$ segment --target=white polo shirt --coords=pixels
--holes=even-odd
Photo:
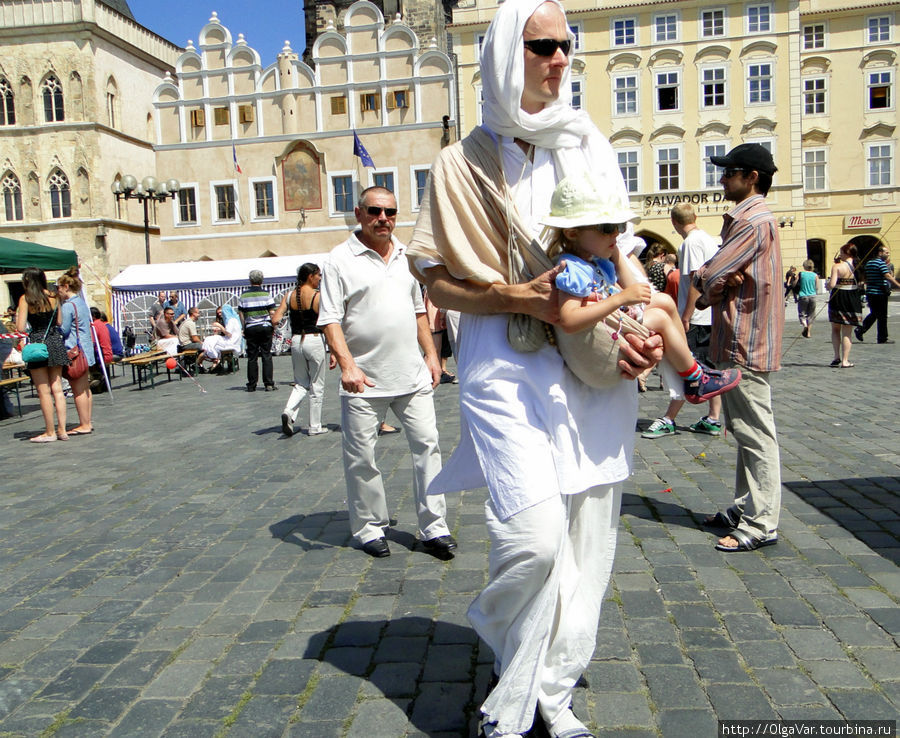
[[[405,253],[407,247],[392,236],[393,251],[386,264],[379,254],[362,244],[355,233],[331,251],[322,269],[318,326],[340,323],[350,352],[357,365],[376,386],[365,389],[364,396],[396,396],[412,393],[431,386],[431,378],[418,343],[416,315],[426,312],[418,282],[411,275]],[[348,394],[341,387],[341,394]]]

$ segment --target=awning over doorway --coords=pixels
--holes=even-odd
[[[0,237],[0,273],[18,273],[29,267],[36,267],[46,271],[55,270],[64,270],[78,263],[76,252],[72,250],[66,250],[45,246],[35,243]]]

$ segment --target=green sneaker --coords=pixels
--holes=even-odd
[[[674,423],[666,420],[662,418],[658,418],[652,422],[650,426],[641,434],[641,438],[646,438],[653,439],[664,436],[673,435],[677,433]]]
[[[713,422],[709,420],[708,416],[704,416],[695,423],[689,426],[690,432],[705,434],[713,436],[718,436],[721,432],[721,424],[718,422]]]

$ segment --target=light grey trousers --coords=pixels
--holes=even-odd
[[[780,459],[768,372],[756,372],[734,362],[717,362],[717,369],[738,368],[742,371],[742,380],[738,386],[722,395],[726,429],[733,434],[737,444],[737,455],[734,497],[734,506],[741,514],[739,529],[757,539],[776,533],[779,521],[781,500],[781,480]]]
[[[413,492],[418,523],[418,534],[423,540],[450,534],[445,521],[446,503],[443,495],[426,495],[427,488],[442,466],[433,400],[433,391],[430,386],[421,391],[399,396],[373,397],[364,395],[342,396],[342,445],[351,533],[362,544],[381,537],[390,522],[382,476],[375,462],[375,450],[378,428],[388,409],[398,418],[406,434],[413,462]]]
[[[309,399],[309,421],[310,429],[317,430],[321,428],[321,419],[327,367],[327,355],[324,338],[321,334],[309,334],[304,336],[293,335],[291,341],[291,354],[294,378],[294,386],[283,412],[289,415],[292,424],[296,421],[301,403],[308,393]]]

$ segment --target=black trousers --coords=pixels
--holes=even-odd
[[[888,295],[876,295],[868,294],[867,299],[870,311],[863,321],[861,332],[864,333],[870,328],[872,324],[877,322],[877,343],[884,343],[888,338],[887,321]]]
[[[265,386],[274,386],[273,367],[271,348],[274,329],[271,325],[245,327],[244,335],[247,351],[247,387],[256,388],[259,377],[259,367],[256,359],[261,359],[262,366],[263,382]]]

